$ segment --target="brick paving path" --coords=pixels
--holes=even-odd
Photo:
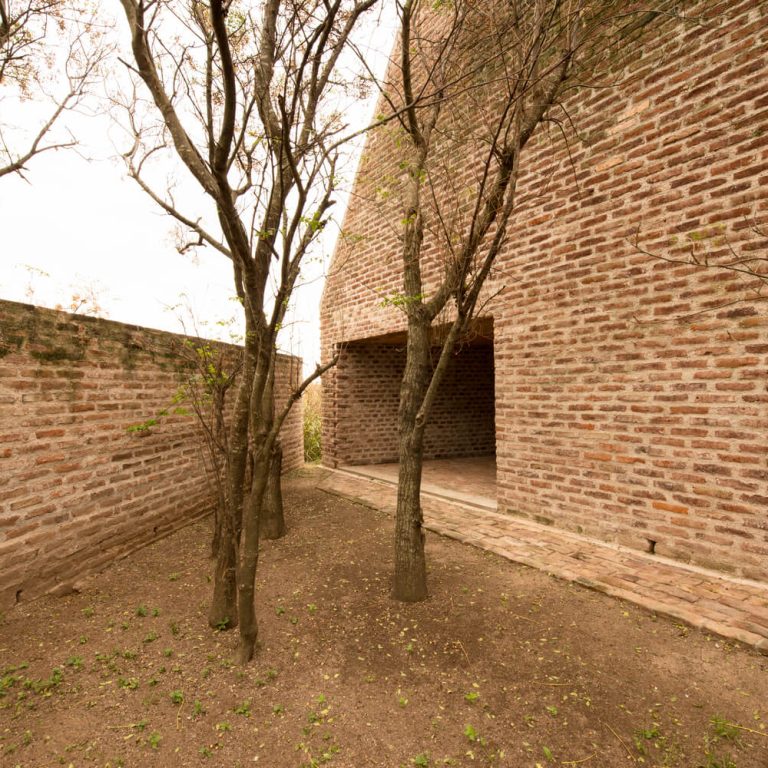
[[[585,537],[495,512],[481,500],[475,505],[465,497],[459,501],[424,491],[422,498],[426,529],[496,553],[512,561],[525,564],[556,576],[637,604],[657,613],[669,616],[721,636],[748,644],[768,655],[768,586],[728,576],[616,545],[605,544]],[[358,500],[372,507],[394,513],[397,486],[390,480],[365,476],[358,470],[348,468],[343,470],[327,470],[319,485],[321,489]]]

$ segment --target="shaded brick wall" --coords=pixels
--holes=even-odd
[[[153,418],[169,406],[183,379],[178,351],[183,338],[172,334],[0,300],[0,609],[68,583],[212,510],[194,416],[169,415],[145,432],[129,432],[127,428]],[[298,408],[283,433],[287,470],[303,463],[301,416]],[[281,392],[286,393],[289,376],[297,377],[301,362],[288,357],[281,359]]]
[[[360,464],[396,462],[398,454],[397,416],[401,380],[405,363],[405,349],[401,346],[382,344],[365,344],[346,347],[337,367],[337,389],[336,394],[338,425],[333,460],[338,464]],[[493,350],[489,345],[465,348],[452,359],[441,387],[425,436],[425,458],[437,458],[489,455],[495,452]]]
[[[753,2],[705,3],[690,10],[707,18],[706,27],[663,21],[648,31],[653,44],[616,73],[621,87],[572,91],[564,105],[578,133],[542,129],[523,155],[517,212],[488,292],[495,324],[498,509],[606,540],[644,549],[653,541],[659,554],[768,582],[768,307],[756,296],[757,282],[734,273],[668,262],[650,255],[685,259],[692,251],[713,263],[767,253],[768,214],[768,5]],[[324,345],[402,330],[402,314],[382,304],[381,295],[398,289],[400,255],[396,220],[384,227],[376,190],[387,174],[396,175],[397,151],[384,131],[370,138],[355,189],[356,204],[349,212],[324,299],[322,320]],[[334,373],[324,381],[329,415],[325,444],[332,462],[341,414],[333,400],[337,387]]]

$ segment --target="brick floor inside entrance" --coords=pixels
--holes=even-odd
[[[493,457],[425,461],[422,501],[426,529],[496,553],[510,560],[543,570],[553,575],[643,606],[652,611],[669,616],[718,635],[748,644],[768,655],[768,585],[685,564],[663,557],[592,539],[497,511],[495,487],[495,464]],[[329,492],[355,499],[369,506],[394,513],[396,504],[397,464],[384,464],[325,469],[319,487]]]

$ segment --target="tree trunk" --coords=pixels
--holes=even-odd
[[[217,561],[214,572],[214,590],[208,617],[209,625],[213,628],[226,629],[236,627],[238,622],[237,579],[237,562],[242,524],[244,489],[248,459],[249,410],[252,384],[255,368],[252,334],[247,333],[242,375],[232,418],[225,468],[228,502],[222,511],[219,521]],[[250,330],[250,324],[246,321],[246,329]]]
[[[259,552],[260,523],[265,494],[268,483],[270,462],[268,453],[263,448],[258,450],[253,463],[253,481],[243,515],[243,542],[239,568],[237,573],[240,642],[239,653],[239,662],[245,666],[253,657],[258,637],[258,628],[255,610],[255,580],[258,562]]]
[[[282,465],[283,453],[280,441],[276,439],[272,454],[269,469],[269,476],[264,501],[262,508],[261,535],[264,539],[275,540],[280,538],[286,534],[286,527],[284,519],[281,486]]]
[[[235,628],[238,623],[237,590],[237,537],[231,527],[223,526],[220,531],[214,576],[214,589],[208,616],[208,622],[210,626],[221,630]],[[226,510],[223,518],[230,521],[230,516]]]
[[[424,546],[423,518],[420,497],[422,476],[424,421],[419,419],[419,414],[430,379],[430,361],[429,324],[412,318],[409,325],[406,364],[402,382],[398,417],[399,439],[399,468],[395,536],[395,563],[393,597],[401,601],[416,602],[426,599],[428,595]]]

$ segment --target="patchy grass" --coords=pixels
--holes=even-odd
[[[766,768],[768,764],[768,659],[738,646],[654,616],[638,608],[450,540],[428,535],[431,599],[419,605],[402,605],[389,598],[392,520],[385,515],[315,490],[316,469],[286,482],[287,538],[264,544],[258,584],[261,648],[250,667],[235,665],[236,635],[207,628],[205,616],[210,589],[209,532],[206,523],[192,526],[141,551],[85,584],[80,594],[45,599],[10,610],[0,625],[0,765],[34,768],[53,766],[226,766],[315,767],[508,766],[514,768],[654,766],[676,768]]]

